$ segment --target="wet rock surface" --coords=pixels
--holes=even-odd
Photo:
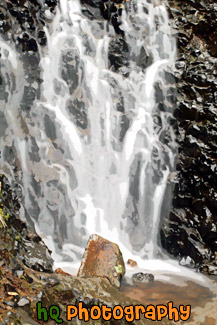
[[[15,43],[17,50],[21,52],[27,52],[31,56],[37,58],[38,45],[44,46],[47,42],[46,36],[43,28],[46,22],[49,22],[54,17],[55,9],[57,2],[56,0],[47,0],[43,1],[31,0],[24,1],[14,0],[10,0],[6,1],[2,1],[0,4],[0,19],[1,17],[0,31],[1,37],[10,42]]]
[[[1,216],[0,223],[0,230],[1,234],[0,239],[0,260],[4,264],[9,265],[13,274],[22,275],[24,265],[37,271],[52,272],[53,261],[52,261],[49,251],[39,236],[28,229],[27,225],[18,218],[17,216],[20,206],[19,201],[16,195],[16,192],[11,189],[7,179],[5,176],[0,176],[1,191],[0,194],[0,212]]]
[[[152,274],[139,272],[140,273],[133,274],[132,279],[133,283],[146,283],[153,282],[154,280],[154,276]]]
[[[90,19],[96,19],[103,22],[107,21],[109,25],[113,26],[115,33],[109,45],[108,55],[109,63],[109,68],[113,71],[121,74],[126,77],[129,75],[129,71],[130,59],[129,51],[124,32],[121,26],[122,22],[121,19],[123,8],[127,8],[131,6],[130,1],[128,0],[115,0],[111,1],[103,0],[81,0],[83,7],[82,12]],[[139,67],[146,68],[152,63],[153,59],[151,55],[147,50],[145,46],[145,39],[144,41],[144,47],[141,47],[141,49],[137,55],[137,64]]]
[[[161,230],[161,239],[162,245],[170,254],[179,258],[182,264],[197,268],[204,273],[217,275],[217,260],[216,256],[217,246],[217,221],[216,196],[217,184],[216,180],[217,170],[216,158],[217,138],[217,130],[216,126],[217,118],[216,102],[217,86],[216,76],[217,52],[217,5],[212,1],[174,1],[170,0],[168,8],[172,22],[177,38],[179,55],[177,60],[175,76],[179,94],[177,100],[177,107],[174,114],[177,120],[179,151],[177,165],[178,173],[173,200],[173,209],[169,217],[165,220]]]
[[[39,97],[40,93],[40,86],[41,82],[40,77],[39,60],[40,62],[39,47],[44,47],[47,43],[47,40],[44,29],[44,25],[50,22],[54,16],[55,8],[57,4],[57,0],[47,0],[43,1],[31,0],[24,1],[14,0],[9,0],[7,1],[1,1],[0,6],[0,38],[15,46],[17,53],[19,53],[20,59],[24,63],[24,67],[26,75],[23,98],[22,97],[21,106],[24,112],[28,112],[30,109],[36,97]],[[0,100],[7,100],[9,94],[5,92],[6,87],[5,86],[6,82],[0,72],[1,84],[1,97],[4,95]]]
[[[125,265],[123,259],[122,254],[117,244],[115,244],[97,235],[92,235],[89,240],[82,260],[80,268],[78,272],[78,277],[87,278],[91,278],[98,277],[107,278],[111,284],[120,289],[121,281],[125,273]]]
[[[0,48],[4,54],[1,60],[0,79],[0,135],[3,139],[7,127],[7,123],[4,115],[4,111],[10,99],[10,94],[16,93],[15,76],[14,71],[10,67],[8,75],[4,73],[4,65],[7,64],[7,58],[9,51],[4,49],[5,44],[9,44],[8,50],[15,50],[13,54],[18,62],[17,70],[21,73],[22,85],[20,83],[20,88],[24,87],[21,97],[17,101],[17,110],[20,106],[21,112],[17,119],[17,123],[20,127],[20,132],[29,135],[29,130],[25,120],[29,115],[31,109],[36,98],[40,98],[40,89],[42,81],[40,78],[41,71],[39,65],[40,60],[39,47],[43,48],[47,41],[44,29],[45,23],[49,23],[54,16],[57,0],[46,0],[44,1],[30,0],[25,1],[21,0],[0,1]],[[16,150],[16,145],[9,139],[0,147],[0,158],[8,163],[11,169],[17,178],[17,184],[22,177],[21,174],[20,162],[17,157]],[[25,217],[32,231],[34,231],[34,225],[29,215],[23,209]],[[1,162],[1,171],[6,175],[11,175],[6,165]],[[37,202],[32,207],[37,216]],[[37,161],[37,148],[36,149],[35,156],[31,158]],[[31,139],[33,146],[37,147],[32,137]],[[22,68],[18,66],[21,64]]]
[[[0,315],[2,320],[3,315],[7,315],[3,323],[8,323],[12,315],[12,309],[20,307],[29,310],[31,302],[30,296],[33,295],[37,296],[37,286],[34,285],[34,277],[29,273],[36,271],[50,273],[52,272],[53,264],[49,251],[38,235],[30,230],[25,223],[20,220],[18,216],[19,215],[20,203],[16,194],[17,190],[15,184],[12,189],[5,175],[1,175],[0,178],[0,258],[0,294],[1,298],[0,303]]]

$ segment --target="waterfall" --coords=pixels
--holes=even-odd
[[[44,27],[47,39],[47,45],[43,47],[39,45],[41,78],[39,90],[31,80],[32,69],[27,76],[24,58],[16,50],[14,44],[0,39],[1,59],[1,69],[7,95],[0,113],[2,118],[1,145],[4,149],[1,158],[1,170],[13,180],[19,178],[23,196],[23,217],[31,219],[37,231],[43,238],[53,252],[54,259],[58,262],[80,260],[85,246],[90,234],[96,233],[119,244],[127,253],[146,258],[155,258],[158,250],[158,236],[160,219],[168,210],[170,200],[168,186],[175,167],[176,140],[173,127],[174,83],[171,72],[174,65],[176,54],[176,43],[171,31],[166,6],[146,0],[133,0],[123,5],[119,5],[122,11],[118,33],[109,21],[100,17],[94,19],[88,16],[85,6],[76,0],[60,0],[53,20]],[[32,105],[26,109],[22,99],[31,97],[31,91],[24,95],[29,88],[37,90]],[[13,160],[9,152],[14,152]]]

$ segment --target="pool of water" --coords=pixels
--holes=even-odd
[[[127,278],[124,282],[121,291],[127,296],[138,301],[145,306],[150,304],[155,305],[162,304],[166,305],[168,302],[173,301],[175,307],[179,307],[179,305],[191,305],[191,316],[189,320],[184,322],[180,320],[180,324],[188,323],[194,325],[217,325],[217,279],[203,276],[198,280],[195,272],[195,280],[189,277],[166,273],[160,275],[159,274],[155,276],[156,280],[147,284],[143,283],[132,283],[131,279]]]

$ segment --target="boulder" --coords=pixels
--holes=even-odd
[[[85,250],[77,276],[83,278],[93,278],[98,277],[107,278],[114,287],[120,288],[121,281],[125,273],[125,266],[122,255],[118,245],[95,234],[90,237],[87,246]]]

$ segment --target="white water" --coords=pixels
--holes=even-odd
[[[157,239],[160,219],[165,212],[162,203],[165,198],[169,178],[174,169],[176,145],[174,132],[168,121],[173,113],[159,110],[154,85],[159,84],[162,91],[162,100],[166,107],[169,84],[165,77],[165,72],[173,69],[176,53],[175,41],[172,36],[167,13],[163,5],[156,6],[145,0],[132,1],[123,12],[121,29],[125,32],[125,38],[128,49],[129,66],[123,67],[119,73],[112,71],[109,66],[108,54],[110,42],[114,40],[116,36],[114,29],[107,21],[90,20],[83,14],[78,1],[60,0],[53,23],[44,28],[49,44],[41,50],[41,94],[27,113],[19,107],[26,85],[35,86],[25,80],[24,64],[12,46],[1,40],[0,47],[3,54],[3,73],[15,81],[7,84],[9,98],[3,111],[8,125],[3,141],[15,150],[21,176],[25,211],[32,219],[38,232],[52,250],[56,265],[63,265],[67,261],[79,262],[90,234],[96,233],[119,244],[125,259],[132,258],[140,264],[149,257],[149,262],[145,264],[148,269],[156,268],[159,264]],[[144,48],[153,61],[146,69],[138,63],[138,59]],[[2,170],[13,178],[14,172],[10,163],[4,157]],[[179,272],[177,267],[162,261],[159,268]],[[162,140],[164,134],[171,140],[167,143]],[[161,123],[155,122],[156,115]],[[171,198],[166,199],[169,203]]]

